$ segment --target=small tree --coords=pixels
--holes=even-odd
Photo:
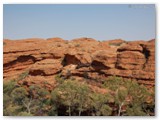
[[[82,115],[80,114],[85,110],[85,106],[86,104],[89,91],[89,90],[88,86],[83,83],[83,84],[79,82],[70,80],[66,80],[68,81],[64,81],[63,84],[59,85],[56,89],[52,91],[51,96],[52,94],[52,99],[53,103],[54,103],[58,104],[56,106],[58,107],[60,106],[59,104],[63,104],[62,105],[67,107],[68,108],[66,112],[67,112],[70,117],[74,111],[78,110],[78,115]]]
[[[45,89],[40,87],[40,86],[33,85],[29,87],[29,90],[30,98],[26,99],[26,101],[23,101],[27,104],[25,105],[28,110],[28,108],[29,106],[32,111],[31,113],[35,115],[46,115],[49,111],[48,107],[50,106],[50,101],[51,101],[50,97],[50,93],[49,91]]]
[[[20,74],[17,80],[22,80],[26,78],[29,74],[29,71],[28,70]]]
[[[128,95],[128,92],[126,88],[121,88],[117,89],[117,90],[114,97],[115,97],[115,104],[119,105],[118,106],[118,114],[116,115],[120,116],[122,111],[122,107],[126,104],[126,99]]]
[[[14,102],[21,105],[24,98],[25,99],[26,98],[28,94],[25,88],[21,87],[17,87],[19,88],[15,88],[11,93],[11,96]]]
[[[18,105],[13,104],[15,103],[12,103],[8,104],[8,106],[4,109],[3,110],[3,115],[6,116],[17,116],[19,112],[20,113],[22,111],[22,107]]]
[[[61,77],[61,74],[57,74],[55,77],[55,79],[58,84],[62,84],[64,82],[64,78]]]
[[[147,98],[150,96],[149,92],[145,86],[141,85],[138,84],[136,80],[122,79],[124,78],[115,77],[115,76],[113,77],[109,77],[106,81],[104,85],[106,87],[111,90],[112,93],[115,93],[111,95],[113,95],[116,107],[118,108],[117,111],[117,115],[145,115],[146,113],[143,108],[143,106],[146,102]],[[127,108],[125,109],[122,114],[122,107],[123,107]]]
[[[17,84],[15,80],[12,80],[8,81],[4,81],[3,86],[3,93],[9,94],[14,90],[12,89],[16,88]]]
[[[92,93],[91,96],[92,103],[91,104],[93,113],[92,111],[92,115],[97,115],[98,116],[102,115],[106,116],[107,115],[111,115],[112,108],[111,110],[111,108],[108,104],[108,103],[111,98],[111,96],[109,95],[98,93]]]
[[[23,100],[22,99],[23,106],[27,109],[27,113],[30,114],[31,114],[31,109],[33,108],[31,108],[33,100],[32,102],[32,98],[29,99],[27,98]],[[25,111],[25,113],[26,113],[26,112]]]
[[[77,108],[78,112],[79,111],[78,115],[81,116],[81,113],[87,109],[88,104],[87,100],[88,101],[89,96],[88,96],[90,92],[90,91],[87,85],[85,84],[80,84],[82,85],[79,84],[78,88],[77,86],[77,95],[78,93],[76,100],[77,98],[77,105],[78,103]]]
[[[127,112],[127,116],[128,115],[143,116],[148,114],[146,112],[143,108],[144,103],[145,104],[147,99],[150,95],[149,90],[148,92],[147,88],[142,85],[138,85],[137,83],[133,82],[132,81],[132,85],[130,87],[129,91],[129,95],[131,95],[132,100],[130,102],[129,107],[128,105],[126,112]]]

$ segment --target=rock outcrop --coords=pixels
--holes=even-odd
[[[8,80],[15,79],[21,74],[26,71],[29,71],[25,81],[29,83],[26,84],[37,84],[48,83],[48,87],[55,86],[55,82],[54,77],[58,74],[69,77],[76,77],[80,79],[88,79],[100,81],[104,79],[109,76],[118,76],[126,78],[135,79],[140,83],[150,86],[155,86],[155,40],[145,41],[139,41],[127,42],[123,40],[99,41],[89,38],[81,38],[68,41],[60,38],[50,38],[46,40],[42,39],[35,39],[13,40],[4,40],[3,58],[3,76],[4,80]]]

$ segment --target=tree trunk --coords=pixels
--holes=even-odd
[[[81,117],[82,107],[83,106],[81,102],[79,113],[79,117],[80,115]]]
[[[69,116],[71,116],[71,107],[69,106],[68,112],[69,110]]]
[[[123,105],[123,101],[119,106],[118,116],[120,116],[122,107]]]
[[[79,110],[79,116],[81,116],[81,110]]]
[[[81,109],[79,112],[79,116],[81,116]]]
[[[30,115],[30,107],[28,105],[27,110]]]

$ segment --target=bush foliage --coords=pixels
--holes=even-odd
[[[154,110],[155,106],[154,99],[154,89],[151,93],[145,86],[139,84],[134,80],[125,79],[118,77],[111,77],[107,78],[103,84],[102,89],[106,89],[107,92],[105,93],[96,92],[86,81],[79,81],[75,79],[66,79],[59,77],[61,76],[56,76],[57,84],[56,88],[50,91],[37,85],[30,85],[27,89],[23,86],[19,86],[15,80],[4,82],[3,87],[3,94],[4,92],[3,101],[3,112],[4,116],[143,116],[147,115],[149,116],[154,115]]]

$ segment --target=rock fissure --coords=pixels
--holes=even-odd
[[[143,49],[142,53],[144,54],[146,61],[143,66],[143,70],[148,62],[149,56],[150,56],[150,52],[145,46],[141,44],[141,45]]]
[[[17,58],[17,59],[8,63],[7,63],[3,65],[4,69],[7,69],[12,67],[16,65],[17,64],[22,64],[23,66],[23,63],[32,64],[36,62],[35,58],[34,57],[29,55],[25,56],[26,55],[22,55],[18,57]]]
[[[41,50],[39,49],[35,49],[33,50],[21,51],[15,51],[3,52],[3,54],[7,54],[18,53],[31,52]]]

